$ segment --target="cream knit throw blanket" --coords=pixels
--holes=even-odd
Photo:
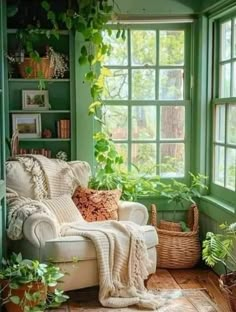
[[[71,194],[78,183],[69,165],[64,161],[56,159],[49,159],[40,155],[26,155],[15,158],[22,163],[26,171],[30,172],[34,189],[34,194],[32,194],[36,200],[19,196],[17,193],[12,190],[8,189],[7,196],[6,195],[8,210],[8,223],[7,232],[9,239],[16,240],[23,238],[23,224],[30,215],[34,213],[43,213],[53,217],[49,210],[43,204],[37,200],[42,200],[48,198],[58,197],[64,194]]]
[[[18,240],[23,238],[23,225],[26,219],[31,215],[35,213],[46,214],[50,216],[50,218],[54,219],[56,225],[56,220],[54,215],[50,211],[44,204],[37,200],[34,200],[20,196],[19,197],[17,193],[10,189],[7,189],[7,197],[6,195],[7,200],[8,214],[7,218],[8,222],[7,227],[7,234],[10,239],[14,240]]]
[[[102,221],[100,222],[65,224],[61,226],[61,236],[72,236],[79,235],[91,239],[95,245],[99,272],[99,300],[102,305],[106,307],[119,308],[126,307],[134,304],[147,309],[157,309],[161,302],[156,301],[155,296],[147,291],[144,286],[144,281],[148,276],[148,267],[150,264],[150,260],[148,257],[147,249],[140,227],[132,222],[126,221],[119,222],[115,221]]]
[[[48,198],[58,197],[64,194],[72,194],[78,182],[70,166],[65,161],[57,159],[49,159],[41,155],[26,155],[24,156],[16,157],[17,160],[21,162],[24,166],[26,170],[30,172],[32,176],[32,180],[34,184],[35,192],[35,198],[39,199]]]

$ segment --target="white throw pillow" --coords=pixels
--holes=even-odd
[[[79,222],[86,222],[77,208],[70,196],[71,195],[64,195],[60,197],[56,197],[52,199],[42,200],[42,202],[56,217],[59,223],[60,224],[64,223]]]

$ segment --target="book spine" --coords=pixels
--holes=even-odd
[[[57,123],[57,137],[60,138],[61,138],[61,129],[60,120],[58,120]]]

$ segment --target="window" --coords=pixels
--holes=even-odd
[[[213,100],[213,167],[212,173],[213,182],[212,191],[217,195],[221,194],[227,199],[233,198],[236,187],[236,13],[235,16],[218,21],[216,24],[218,30],[219,42],[217,52],[216,54],[215,83],[216,88]],[[223,193],[219,193],[220,188],[225,191]],[[225,197],[226,193],[229,197]]]
[[[111,37],[107,36],[107,41],[111,46],[111,53],[104,61],[104,66],[109,69],[105,81],[103,99],[105,103],[104,118],[105,124],[114,141],[125,160],[128,169],[133,170],[136,165],[141,172],[148,172],[152,174],[159,174],[163,177],[184,177],[189,170],[189,144],[190,130],[188,121],[190,117],[190,59],[190,47],[189,24],[171,25],[160,24],[153,26],[131,26],[126,31],[125,40],[116,37],[117,31],[113,30]]]

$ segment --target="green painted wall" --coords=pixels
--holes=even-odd
[[[117,3],[122,14],[135,15],[156,15],[158,16],[163,15],[167,15],[169,16],[174,15],[185,15],[192,14],[198,10],[199,5],[199,1],[189,0],[151,0],[147,1],[127,0],[117,0]]]

